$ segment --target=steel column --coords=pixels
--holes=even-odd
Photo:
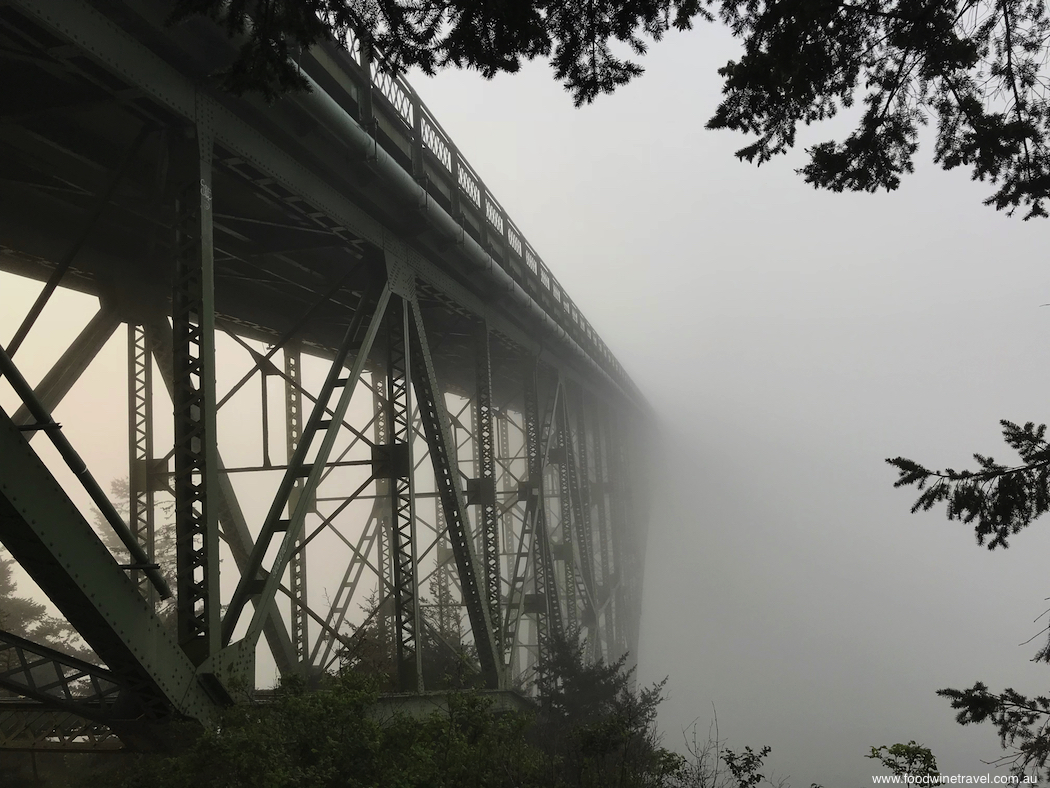
[[[398,686],[401,691],[423,691],[417,556],[413,462],[412,455],[413,429],[412,386],[408,332],[409,308],[402,297],[394,297],[388,310],[387,333],[387,383],[385,419],[388,429],[387,453],[390,515],[390,549],[393,572],[393,595],[396,659]]]
[[[221,454],[217,450],[218,482],[216,498],[219,522],[222,528],[222,536],[228,545],[238,570],[243,575],[247,569],[253,541],[229,476],[225,473]],[[174,402],[174,384],[172,332],[165,319],[160,318],[150,323],[149,338],[152,354],[160,372],[162,381],[170,397]],[[296,661],[293,646],[285,625],[278,612],[275,604],[271,603],[265,630],[267,641],[281,675],[288,675],[294,670]]]
[[[304,536],[301,532],[296,538],[294,551],[289,564],[290,574],[292,639],[300,666],[305,672],[308,668],[310,659],[307,622],[307,575],[306,546],[304,542]],[[303,423],[302,402],[301,348],[299,342],[289,341],[284,348],[284,362],[285,382],[284,389],[286,436],[286,463],[290,464],[302,436]],[[296,509],[304,487],[304,480],[300,478],[295,480],[293,488],[289,494],[288,505],[291,512]]]
[[[568,428],[565,415],[565,392],[562,384],[556,415],[556,442],[555,461],[560,532],[559,557],[563,562],[563,577],[565,589],[566,625],[574,637],[578,634],[578,605],[576,561],[577,555],[573,538],[574,513],[571,501],[569,471],[569,441]]]
[[[492,374],[488,326],[483,322],[476,328],[475,343],[475,399],[473,404],[474,440],[476,458],[475,501],[478,507],[481,536],[486,597],[494,630],[497,650],[503,655],[502,627],[498,625],[501,609],[500,519],[496,498],[495,439],[493,419]]]
[[[197,666],[216,653],[220,645],[219,534],[216,505],[212,497],[217,486],[215,360],[214,256],[212,217],[212,137],[205,118],[198,118],[196,163],[187,169],[197,175],[181,189],[176,207],[174,291],[172,300],[175,439],[175,505],[179,643]]]
[[[152,375],[153,365],[150,349],[149,326],[128,323],[128,362],[129,494],[129,525],[133,535],[151,563],[155,561],[155,522],[153,432],[153,394]],[[154,605],[155,596],[143,573],[135,569],[130,577]]]

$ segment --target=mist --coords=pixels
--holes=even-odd
[[[886,458],[904,455],[934,468],[969,466],[975,451],[1009,462],[998,421],[1048,421],[1050,283],[1044,260],[1046,220],[1020,221],[981,205],[992,188],[933,166],[927,139],[915,172],[892,195],[831,194],[812,190],[794,171],[805,162],[801,148],[849,127],[846,122],[804,131],[798,151],[757,169],[732,155],[747,140],[703,129],[719,98],[717,70],[736,50],[723,30],[709,26],[667,37],[644,58],[645,76],[579,110],[541,62],[491,81],[463,72],[408,76],[430,109],[648,399],[655,413],[652,475],[638,679],[643,685],[668,679],[660,719],[665,745],[679,750],[694,722],[702,738],[717,715],[718,733],[733,748],[772,746],[768,766],[792,787],[870,785],[877,764],[864,758],[872,747],[914,740],[933,749],[943,774],[1004,773],[987,764],[1003,754],[991,726],[961,727],[937,689],[986,682],[993,690],[1043,691],[1048,667],[1030,661],[1046,637],[1045,557],[1050,549],[1050,522],[1038,522],[994,553],[977,545],[971,526],[946,521],[942,510],[911,515],[914,490],[897,490]],[[127,473],[126,402],[113,393],[112,372],[127,367],[120,330],[55,414],[102,482]],[[18,357],[26,377],[35,382],[97,307],[97,300],[60,290]],[[5,303],[28,305],[40,285],[3,275]],[[0,312],[0,336],[10,337],[21,315]],[[244,370],[219,369],[223,390]],[[250,503],[258,521],[266,495]],[[14,398],[3,388],[0,404],[9,408]]]
[[[981,204],[992,189],[933,166],[929,144],[917,156],[917,171],[894,194],[831,194],[810,189],[794,171],[806,161],[801,150],[759,168],[735,160],[746,139],[702,128],[719,100],[718,69],[736,50],[724,31],[711,26],[667,37],[644,58],[645,76],[577,111],[542,63],[491,81],[461,71],[410,77],[420,94],[653,404],[662,442],[648,538],[638,678],[646,684],[669,677],[660,720],[667,746],[682,749],[683,733],[695,720],[703,737],[714,718],[731,748],[772,746],[768,765],[791,785],[871,785],[871,775],[885,773],[866,756],[872,747],[914,740],[933,749],[943,774],[1004,774],[986,763],[1004,754],[991,726],[961,727],[937,689],[987,683],[993,690],[1043,691],[1047,667],[1029,662],[1044,640],[1047,587],[1040,579],[1050,542],[1050,523],[1038,522],[994,553],[977,546],[971,526],[946,521],[942,510],[912,515],[913,490],[893,490],[896,473],[883,460],[902,455],[935,467],[970,467],[975,450],[1010,463],[998,421],[1047,421],[1049,282],[1043,257],[1046,223],[1010,218]],[[805,130],[799,146],[824,140],[847,125]]]

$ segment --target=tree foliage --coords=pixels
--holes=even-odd
[[[655,708],[661,698],[658,687],[636,693],[630,689],[630,674],[621,663],[585,665],[576,649],[560,647],[557,697],[530,713],[496,712],[489,698],[478,692],[448,693],[448,709],[420,718],[376,713],[382,678],[347,670],[323,677],[319,687],[308,689],[298,678],[284,680],[271,703],[237,705],[226,710],[218,724],[189,736],[186,750],[174,756],[142,756],[132,763],[110,759],[86,779],[89,785],[129,788],[191,788],[258,786],[263,788],[389,786],[429,788],[685,788],[678,780],[681,758],[659,747],[655,732]]]
[[[937,765],[936,759],[931,750],[911,740],[907,744],[899,743],[889,746],[871,747],[871,753],[865,757],[878,761],[894,775],[903,777],[907,776],[911,778],[931,778],[940,776]]]
[[[229,34],[243,37],[239,57],[222,75],[226,86],[235,91],[259,90],[272,99],[284,91],[307,86],[290,57],[297,46],[309,46],[329,36],[344,41],[352,30],[384,54],[387,67],[396,70],[415,66],[430,74],[447,65],[478,70],[487,78],[501,72],[517,72],[524,61],[540,57],[549,58],[557,79],[564,83],[578,105],[625,84],[644,70],[636,63],[615,53],[621,47],[639,56],[647,51],[646,39],[659,40],[670,28],[688,29],[696,16],[709,16],[700,0],[588,0],[474,2],[470,0],[410,0],[177,0],[170,20],[176,22],[202,13],[222,24]]]
[[[896,190],[903,174],[912,172],[921,126],[936,124],[935,160],[945,168],[967,167],[975,180],[988,180],[999,188],[986,201],[1009,212],[1022,205],[1027,216],[1046,216],[1045,203],[1050,187],[1050,162],[1046,142],[1050,105],[1047,101],[1045,65],[1050,22],[1044,0],[861,0],[857,2],[722,0],[720,14],[744,45],[744,55],[718,72],[725,78],[724,99],[708,126],[738,130],[758,137],[736,155],[759,164],[793,146],[798,126],[826,120],[859,101],[863,109],[857,127],[843,140],[820,143],[809,149],[809,163],[800,170],[809,184],[837,191]]]
[[[1045,0],[643,0],[522,0],[485,3],[463,0],[176,0],[170,21],[177,22],[198,14],[210,16],[241,41],[239,56],[221,75],[226,88],[236,92],[259,91],[272,101],[283,92],[307,87],[292,55],[330,36],[346,43],[352,32],[383,53],[388,70],[417,67],[429,74],[448,66],[476,69],[486,77],[519,70],[521,62],[544,57],[578,106],[613,91],[644,72],[636,59],[670,30],[688,30],[696,20],[722,20],[742,45],[743,53],[720,69],[724,94],[707,127],[733,130],[753,137],[736,156],[760,164],[794,147],[799,126],[822,122],[856,106],[860,114],[854,129],[843,138],[813,145],[800,172],[812,186],[839,191],[894,190],[913,168],[922,126],[935,126],[934,160],[946,169],[961,168],[996,187],[986,202],[1011,213],[1020,206],[1028,217],[1048,215],[1044,204],[1050,191],[1050,155],[1047,144],[1050,103],[1046,90],[1050,19]]]
[[[1019,777],[1029,775],[1050,781],[1050,697],[1042,696],[1028,697],[1008,688],[998,695],[990,692],[983,682],[976,682],[973,687],[965,690],[941,689],[937,694],[950,700],[952,708],[958,711],[956,721],[963,725],[990,722],[999,734],[1002,749],[1009,751],[995,762],[1010,766],[1011,772]]]
[[[1007,537],[1017,534],[1050,508],[1050,446],[1046,439],[1046,426],[1029,422],[1022,426],[1003,420],[1001,424],[1005,443],[1020,456],[1021,464],[1007,467],[988,456],[973,454],[979,469],[931,471],[919,463],[900,457],[886,460],[899,471],[895,487],[914,485],[921,492],[911,511],[928,510],[945,502],[948,519],[973,524],[978,543],[991,549],[1008,547]],[[991,693],[983,682],[976,682],[972,688],[963,690],[947,688],[938,691],[958,712],[955,720],[964,725],[989,722],[996,728],[1002,748],[1009,751],[997,761],[1011,766],[1013,773],[1020,776],[1031,773],[1050,780],[1050,697],[1022,695],[1009,687],[999,694]],[[1050,642],[1050,638],[1033,659],[1050,663]]]
[[[628,668],[626,654],[613,662],[586,663],[582,645],[571,639],[553,643],[539,686],[541,701],[541,724],[535,731],[538,745],[544,754],[552,786],[560,779],[566,779],[569,785],[604,786],[664,785],[682,766],[681,758],[662,748],[656,726],[657,709],[662,700],[666,680],[635,690],[633,686],[634,668]]]
[[[743,752],[739,753],[727,749],[723,754],[722,758],[730,772],[738,788],[757,788],[767,777],[758,770],[763,767],[764,761],[771,751],[770,746],[764,746],[756,753],[750,746],[746,746]]]
[[[85,647],[77,632],[62,618],[50,615],[45,605],[28,597],[19,596],[13,573],[14,562],[0,547],[0,629],[15,635],[82,658],[90,658],[91,652]],[[0,657],[0,669],[7,665],[7,661]]]
[[[888,463],[897,468],[899,475],[894,487],[914,486],[921,492],[911,511],[928,510],[941,503],[947,503],[947,518],[974,525],[978,546],[987,544],[988,550],[1008,546],[1007,538],[1015,535],[1050,508],[1050,445],[1046,440],[1046,426],[1028,422],[1022,427],[1003,419],[1001,423],[1005,442],[1021,457],[1021,465],[1008,466],[997,462],[990,456],[973,454],[979,469],[957,471],[950,468],[940,471],[931,471],[919,463],[902,457],[887,459]]]
[[[226,710],[219,725],[201,732],[183,753],[170,757],[144,756],[130,767],[121,763],[90,778],[95,785],[152,788],[290,788],[294,786],[353,788],[377,786],[426,786],[456,788],[463,786],[513,786],[519,777],[531,781],[536,759],[523,740],[524,716],[494,714],[488,701],[476,695],[452,695],[448,710],[420,720],[398,715],[384,720],[374,712],[378,685],[368,678],[349,672],[327,678],[321,687],[308,690],[301,681],[285,680],[272,703],[239,705]]]
[[[759,771],[764,768],[766,758],[772,750],[766,745],[756,752],[748,745],[740,754],[728,748],[727,742],[719,736],[717,714],[715,714],[705,739],[699,737],[695,720],[685,737],[685,744],[687,752],[675,776],[674,788],[754,788],[763,784],[775,788],[787,788],[787,779],[775,780]],[[815,784],[811,788],[821,788]]]

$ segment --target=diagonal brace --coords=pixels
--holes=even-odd
[[[341,386],[342,390],[332,418],[301,490],[298,502],[287,523],[283,539],[262,589],[254,604],[254,613],[244,640],[250,645],[257,640],[265,619],[264,613],[277,592],[281,576],[294,548],[294,542],[301,531],[309,505],[338,433],[337,425],[342,422],[382,320],[390,294],[389,286],[384,285],[364,336],[360,336],[368,303],[372,301],[372,291],[364,295],[330,370],[323,388],[287,470],[227,610],[222,629],[224,646],[229,644],[241,612],[252,594],[253,586],[273,535],[286,525],[281,522],[286,503],[296,480],[301,477],[312,439],[324,426],[325,407],[335,388]],[[343,366],[352,349],[356,352],[349,378],[341,378]]]
[[[497,643],[482,580],[475,559],[463,494],[460,488],[458,465],[448,425],[449,421],[441,391],[437,383],[422,316],[417,302],[413,300],[410,305],[412,319],[410,325],[413,378],[420,415],[426,435],[438,490],[447,523],[448,533],[456,561],[460,583],[483,673],[491,689],[504,686],[504,664]]]

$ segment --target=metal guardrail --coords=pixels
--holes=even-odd
[[[363,45],[359,36],[350,31],[344,44],[349,58],[339,58],[363,95],[356,96],[360,120],[370,124],[370,131],[389,154],[399,160],[432,197],[443,203],[458,224],[479,242],[507,274],[532,295],[567,334],[589,353],[604,370],[620,383],[629,383],[628,377],[620,364],[535,251],[408,82],[385,67],[381,53]]]

